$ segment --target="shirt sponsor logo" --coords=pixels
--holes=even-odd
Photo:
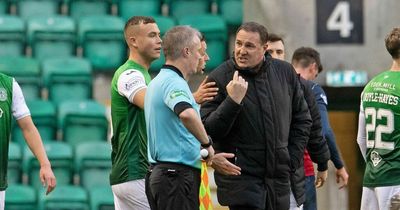
[[[172,91],[171,91],[169,95],[170,99],[174,99],[178,97],[182,96],[190,100],[190,98],[186,92],[182,90],[174,90]]]
[[[375,167],[380,163],[382,159],[378,152],[374,151],[373,152],[372,150],[371,155],[370,157],[374,167]]]
[[[145,85],[144,81],[143,80],[140,76],[135,76],[125,83],[125,89],[126,91],[130,91],[137,88],[139,86]]]
[[[0,101],[6,101],[7,99],[7,93],[5,89],[4,88],[0,88]]]

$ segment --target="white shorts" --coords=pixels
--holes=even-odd
[[[111,186],[114,196],[114,200],[115,210],[150,210],[150,208],[145,191],[145,179],[141,179],[139,180],[134,180],[127,182],[119,184],[113,185]]]
[[[362,197],[361,202],[361,210],[374,210],[381,209],[383,210],[390,209],[390,202],[392,197],[397,194],[400,193],[400,185],[395,185],[397,186],[377,187],[372,188],[368,187],[363,187]]]
[[[5,200],[5,191],[0,191],[0,210],[4,210]]]
[[[293,193],[291,189],[290,191],[290,210],[303,210],[303,203],[299,208],[297,205],[297,201],[296,201]]]

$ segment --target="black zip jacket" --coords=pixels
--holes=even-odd
[[[266,56],[260,65],[253,69],[241,69],[237,68],[233,59],[226,61],[215,70],[209,74],[209,81],[215,81],[219,89],[217,96],[211,101],[204,103],[201,107],[201,116],[207,132],[214,139],[216,151],[234,153],[236,157],[232,161],[242,169],[240,176],[227,176],[215,173],[215,179],[218,187],[217,192],[219,202],[223,205],[244,205],[264,209],[289,209],[290,186],[289,181],[290,172],[303,166],[302,164],[304,149],[308,139],[312,121],[300,85],[298,78],[293,68],[289,63]],[[226,89],[227,84],[231,81],[236,70],[248,83],[248,90],[241,104],[235,103],[228,95]]]
[[[330,155],[328,145],[322,134],[322,130],[321,117],[319,113],[319,109],[315,98],[312,90],[313,82],[304,79],[299,76],[301,86],[304,93],[304,96],[308,106],[312,120],[312,125],[311,127],[309,139],[306,147],[309,153],[310,157],[313,162],[318,164],[318,171],[323,171],[327,170],[328,166],[328,160],[330,159]],[[294,196],[299,207],[301,205],[305,202],[305,174],[304,167],[300,167],[291,174],[291,188]]]

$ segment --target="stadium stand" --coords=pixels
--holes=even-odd
[[[124,40],[123,31],[125,23],[121,18],[113,16],[87,16],[89,17],[84,17],[79,20],[78,31],[78,39],[83,51],[83,56],[91,62],[92,66],[95,71],[113,71],[125,61],[126,57],[126,45]]]
[[[22,153],[20,145],[14,142],[9,142],[9,151],[8,156],[9,160],[8,162],[7,177],[8,183],[9,185],[13,185],[17,183],[21,183],[22,173]]]
[[[89,140],[107,140],[108,122],[106,116],[105,106],[97,102],[89,100],[84,101],[66,101],[60,104],[58,108],[58,125],[62,132],[63,140],[71,145],[76,145],[81,142],[85,142]]]
[[[91,206],[91,210],[114,210],[114,205],[113,194],[111,188],[108,186],[98,186],[100,187],[96,187],[89,190],[89,197]]]
[[[165,4],[169,5],[169,15],[177,19],[179,19],[189,14],[192,15],[197,15],[211,13],[211,1],[209,0],[165,0]]]
[[[33,188],[31,186],[14,184],[8,187],[7,192],[5,196],[5,205],[7,210],[37,210],[37,191]]]
[[[72,148],[69,144],[62,142],[46,142],[44,145],[47,155],[51,163],[54,174],[57,179],[57,189],[63,185],[67,185],[72,183],[73,167],[73,152]],[[30,150],[26,145],[24,151],[23,164],[23,168],[24,172],[28,177],[28,183],[36,189],[43,188],[39,178],[39,173],[40,167],[39,163]]]
[[[243,20],[243,1],[241,0],[218,0],[218,14],[220,14],[222,18],[226,21],[227,25],[231,28],[235,28],[241,25]]]
[[[41,60],[49,58],[60,57],[68,57],[72,56],[76,54],[76,33],[75,22],[71,18],[64,16],[54,16],[44,17],[36,16],[27,20],[27,40],[29,45],[32,49],[32,56],[41,61]]]
[[[26,100],[28,101],[30,100],[39,99],[41,94],[41,74],[39,66],[39,62],[36,59],[24,57],[14,57],[2,56],[0,59],[0,72],[1,72],[14,77],[18,82],[21,87]]]
[[[39,190],[39,201],[38,210],[89,210],[89,203],[87,191],[83,188],[78,186],[66,185],[64,186],[57,186],[53,192],[46,196],[44,190]]]
[[[9,0],[11,3],[16,5],[17,15],[22,18],[26,20],[27,20],[33,17],[42,16],[52,16],[60,13],[61,11],[61,7],[63,0]]]
[[[80,180],[80,184],[87,189],[90,189],[97,186],[105,186],[109,187],[109,176],[111,168],[111,145],[105,141],[99,142],[86,142],[76,145],[75,152],[75,173],[79,174]]]
[[[57,127],[56,124],[56,109],[54,105],[51,101],[37,100],[31,100],[27,102],[27,105],[30,110],[32,119],[34,122],[42,138],[43,142],[47,142],[56,138]],[[17,123],[13,123],[13,128],[11,137],[13,142],[18,143],[21,147],[26,145],[24,137],[22,132],[20,128]]]
[[[42,66],[44,85],[46,87],[48,94],[48,99],[57,104],[67,100],[69,101],[78,100],[84,100],[92,98],[92,71],[90,63],[86,59],[73,57],[68,58],[61,58],[47,59],[42,62]]]
[[[157,16],[161,15],[161,0],[148,0],[144,1],[140,0],[117,0],[118,2],[118,15],[124,19],[125,21],[134,16],[140,15],[141,16]]]
[[[20,17],[14,16],[2,15],[0,18],[0,56],[20,56],[24,54],[25,48],[25,26],[23,21]]]
[[[111,0],[67,0],[69,7],[69,15],[73,18],[77,20],[78,20],[83,17],[91,16],[96,15],[106,15],[111,13]]]
[[[8,1],[5,0],[1,0],[0,3],[0,15],[2,15],[7,14],[8,10]]]
[[[227,57],[227,35],[228,37],[227,27],[225,21],[220,16],[205,14],[203,15],[198,15],[186,16],[178,19],[178,25],[190,25],[195,28],[196,28],[205,35],[206,40],[207,44],[207,53],[211,59],[207,63],[206,70],[211,71],[224,61]]]

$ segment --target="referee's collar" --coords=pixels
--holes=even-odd
[[[166,64],[161,68],[165,69],[169,69],[175,72],[181,77],[184,79],[182,72],[176,67],[172,65],[168,65]]]

